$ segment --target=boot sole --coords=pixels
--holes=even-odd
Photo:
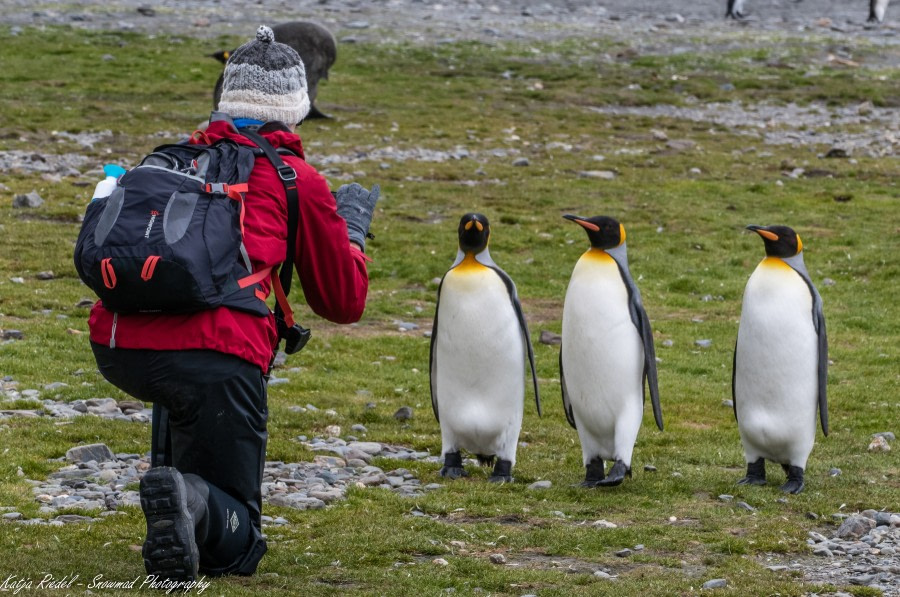
[[[195,541],[193,519],[187,507],[187,492],[183,477],[172,467],[157,467],[151,469],[145,474],[140,483],[140,502],[147,521],[147,536],[142,549],[146,573],[170,580],[193,580],[197,578],[199,563],[199,552]]]

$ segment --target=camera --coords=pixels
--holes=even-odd
[[[285,353],[289,354],[293,354],[301,350],[307,343],[311,336],[311,330],[296,323],[294,325],[284,330],[280,335],[285,341]]]

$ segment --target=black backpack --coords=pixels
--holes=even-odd
[[[114,192],[89,203],[76,244],[74,259],[79,276],[99,296],[105,308],[118,313],[152,312],[185,313],[225,306],[262,316],[270,314],[258,283],[271,275],[277,299],[276,316],[280,337],[287,340],[286,352],[297,352],[309,337],[309,331],[295,324],[286,297],[290,290],[298,209],[294,169],[286,165],[267,141],[254,131],[242,130],[259,148],[245,147],[227,139],[210,144],[163,144],[119,178]],[[288,251],[279,276],[270,269],[254,272],[242,241],[243,198],[256,155],[266,155],[278,171],[288,195],[289,218]]]

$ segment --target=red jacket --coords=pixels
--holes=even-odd
[[[287,147],[301,157],[282,156],[283,161],[296,170],[300,209],[296,242],[295,265],[307,304],[317,315],[337,323],[351,323],[359,320],[364,310],[368,287],[366,256],[349,243],[345,221],[337,214],[335,201],[324,178],[305,162],[300,137],[284,129],[262,133],[274,148]],[[267,370],[277,338],[274,316],[262,317],[224,307],[185,315],[135,314],[113,314],[98,301],[92,309],[89,322],[91,340],[104,345],[132,349],[173,350],[208,349],[238,356]],[[273,166],[264,156],[257,158],[249,180],[249,190],[245,196],[244,243],[255,271],[278,265],[283,259],[287,249],[287,210],[284,189]],[[227,137],[245,145],[254,145],[251,141],[238,133],[230,122],[216,120],[205,131],[211,142]],[[268,296],[270,283],[267,278],[262,284]]]

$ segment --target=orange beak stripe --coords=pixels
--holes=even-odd
[[[478,231],[481,232],[483,231],[484,227],[482,223],[478,221],[475,221],[475,225]]]
[[[573,220],[577,223],[586,229],[592,231],[596,232],[600,230],[597,225],[587,221],[581,220]]]
[[[474,223],[474,221],[470,221],[465,224],[464,229],[468,231],[469,230],[471,229]]]
[[[767,230],[758,229],[754,231],[761,236],[771,241],[778,241],[779,238],[777,234]]]

